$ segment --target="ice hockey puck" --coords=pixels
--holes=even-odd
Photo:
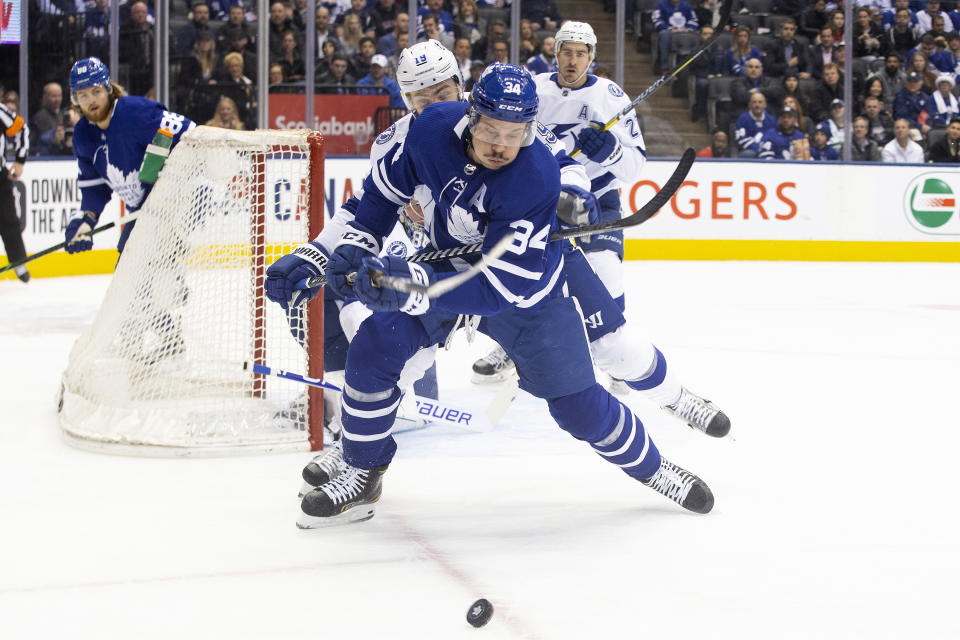
[[[493,614],[494,608],[491,602],[482,598],[473,603],[468,610],[466,617],[468,623],[477,628],[484,626],[491,618]]]

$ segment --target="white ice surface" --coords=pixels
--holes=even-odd
[[[955,500],[960,427],[960,264],[632,263],[628,263],[628,306],[691,389],[715,400],[732,417],[734,439],[713,440],[650,408],[636,392],[630,397],[665,456],[703,476],[716,494],[716,509],[706,517],[688,513],[621,473],[554,426],[542,402],[520,395],[496,431],[484,435],[441,428],[400,435],[400,452],[387,474],[376,517],[367,523],[315,531],[296,530],[298,475],[309,454],[219,459],[137,459],[80,452],[62,442],[53,399],[71,343],[93,317],[108,282],[106,276],[0,282],[0,408],[0,638],[6,640],[60,638],[394,639],[515,638],[834,639],[959,638],[960,527]],[[468,383],[470,363],[489,346],[484,340],[467,347],[461,340],[455,350],[441,355],[442,396],[448,403],[485,392]],[[469,604],[478,597],[489,597],[497,609],[488,627],[476,631],[463,620]]]

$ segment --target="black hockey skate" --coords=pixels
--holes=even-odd
[[[26,283],[30,281],[31,277],[30,273],[25,266],[21,265],[14,268],[15,274],[22,282]]]
[[[655,490],[690,511],[703,514],[710,512],[714,504],[714,498],[712,492],[703,480],[661,456],[661,465],[654,475],[646,479],[640,479],[641,483]]]
[[[329,482],[311,491],[304,496],[301,505],[302,513],[296,524],[300,529],[311,529],[369,520],[375,513],[375,503],[380,499],[382,491],[382,477],[388,467],[387,465],[366,469],[355,468],[344,462],[344,468]]]
[[[513,373],[515,369],[515,365],[513,361],[498,344],[490,353],[476,361],[472,367],[473,373],[472,382],[478,384],[484,384],[500,382],[508,379]]]
[[[728,435],[731,426],[729,418],[709,400],[702,398],[682,387],[680,398],[672,405],[668,405],[663,408],[676,417],[686,422],[692,428],[705,433],[710,436],[719,438]]]
[[[304,468],[302,472],[303,484],[298,495],[301,498],[308,493],[318,487],[329,482],[348,466],[343,457],[341,440],[337,439],[311,460]]]

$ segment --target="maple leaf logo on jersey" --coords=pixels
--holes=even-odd
[[[111,164],[108,159],[106,166],[106,179],[115,194],[119,197],[129,206],[139,206],[143,197],[143,186],[138,177],[138,170],[133,170],[126,174],[119,168]]]
[[[450,210],[447,222],[447,231],[454,237],[464,243],[469,244],[480,242],[483,238],[480,228],[479,222],[473,214],[467,210],[455,204]]]

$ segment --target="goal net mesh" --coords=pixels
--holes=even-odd
[[[322,176],[311,176],[311,158],[320,152],[318,140],[306,131],[237,132],[200,126],[184,135],[169,157],[159,179],[137,219],[95,321],[74,345],[62,381],[60,421],[69,442],[81,447],[146,455],[218,455],[248,451],[307,450],[319,431],[312,407],[319,394],[298,383],[252,374],[248,362],[321,377],[322,338],[311,343],[308,332],[318,311],[306,312],[307,304],[289,314],[263,296],[265,267],[311,236],[311,202],[322,201],[310,188],[322,189]]]

